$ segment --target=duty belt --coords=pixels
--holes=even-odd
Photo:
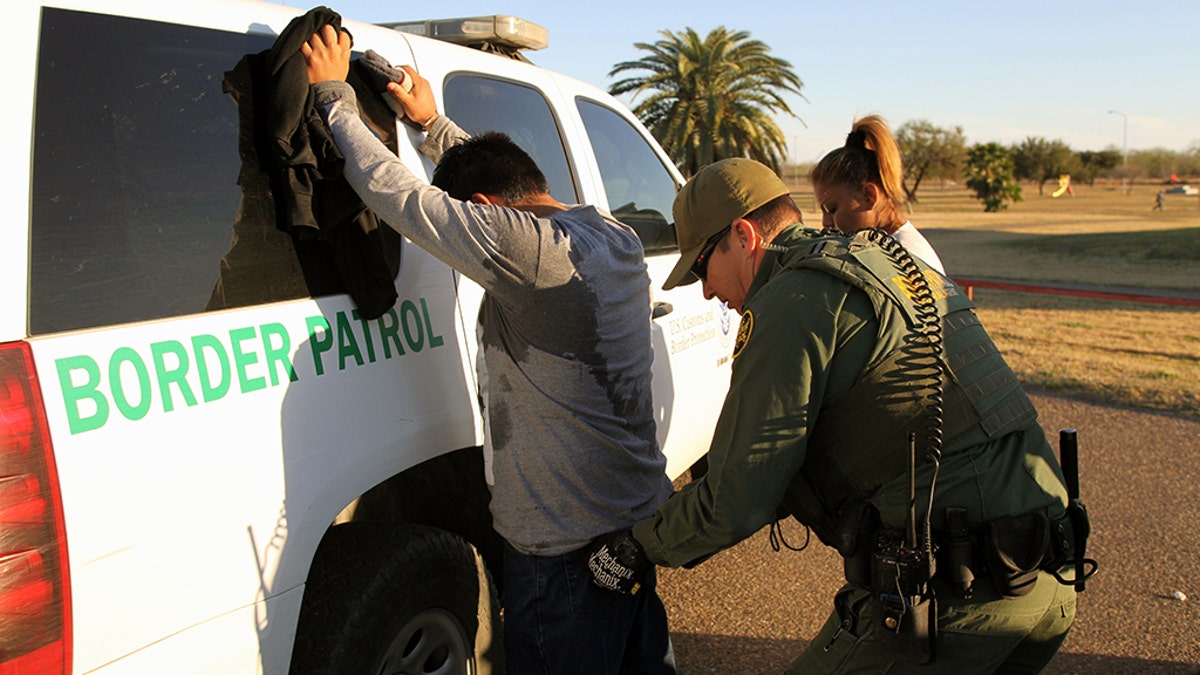
[[[1077,585],[1095,572],[1095,561],[1077,561],[1075,536],[1080,518],[1068,512],[1051,519],[1041,511],[990,521],[976,528],[965,528],[965,510],[950,506],[946,511],[947,529],[934,531],[934,552],[937,565],[933,576],[951,585],[956,595],[963,598],[972,597],[975,580],[982,578],[991,579],[1000,595],[1014,597],[1026,595],[1035,585],[1039,571],[1049,572],[1063,585]],[[869,565],[864,566],[860,557],[873,555],[868,546],[862,546],[854,555],[845,557],[844,565],[847,582],[869,587]],[[1067,579],[1061,574],[1064,568],[1078,562],[1083,563],[1083,579]],[[869,535],[864,541],[874,541],[873,533],[860,533]],[[1088,527],[1085,513],[1082,527]]]

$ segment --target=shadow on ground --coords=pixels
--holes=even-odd
[[[731,636],[676,633],[672,635],[679,675],[736,674],[742,675],[779,674],[807,645],[807,641],[795,640],[751,638]],[[1128,675],[1178,673],[1188,675],[1200,675],[1200,666],[1183,663],[1100,655],[1060,652],[1044,671],[1044,675],[1090,675],[1098,673],[1119,673]]]

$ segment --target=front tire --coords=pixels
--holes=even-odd
[[[292,674],[332,674],[413,675],[431,673],[450,675],[495,675],[502,672],[499,606],[490,576],[478,554],[466,541],[446,531],[421,526],[374,523],[349,523],[333,527],[325,536],[317,552],[304,595],[291,664]]]

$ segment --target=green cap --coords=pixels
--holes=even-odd
[[[738,219],[778,197],[789,194],[789,190],[775,172],[760,162],[743,158],[729,158],[707,165],[694,175],[676,196],[673,206],[677,243],[682,255],[663,286],[664,290],[693,283],[699,280],[691,271],[706,241]]]

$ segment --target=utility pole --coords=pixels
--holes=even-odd
[[[1127,162],[1128,158],[1127,143],[1127,115],[1119,111],[1109,109],[1108,114],[1115,114],[1121,116],[1123,120],[1123,135],[1122,152],[1123,156],[1122,171],[1122,193],[1127,195],[1126,184],[1128,171]]]
[[[792,148],[794,148],[793,152],[794,174],[794,180],[797,190],[799,186],[799,166],[800,162],[799,157],[799,141],[797,136],[793,136],[793,143]]]

